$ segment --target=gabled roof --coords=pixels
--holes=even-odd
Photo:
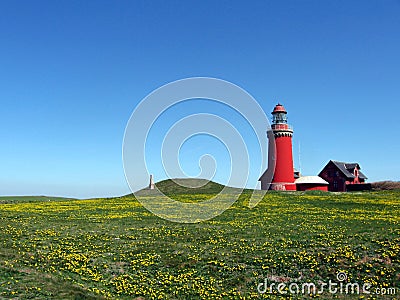
[[[354,174],[353,174],[347,170],[349,169],[345,166],[347,165],[352,166],[357,164],[334,161],[331,160],[332,163],[342,172],[345,177],[353,179],[355,178]],[[353,168],[354,170],[354,167]]]
[[[355,177],[355,175],[353,173],[355,168],[357,167],[359,171],[360,169],[361,169],[359,164],[357,163],[352,163],[342,162],[330,160],[331,161],[327,164],[332,163],[342,172],[342,173],[346,178],[350,179],[354,179]],[[359,178],[363,179],[367,179],[367,177],[360,171],[359,172]],[[320,173],[321,174],[322,170]]]
[[[368,179],[365,174],[363,174],[360,170],[359,173],[359,178],[364,179]]]
[[[346,169],[350,170],[354,170],[356,166],[357,167],[360,169],[360,167],[358,163],[344,163],[346,168]],[[336,162],[339,163],[341,162]]]

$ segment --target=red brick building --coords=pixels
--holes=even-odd
[[[328,190],[336,192],[354,191],[361,190],[367,190],[371,189],[371,185],[364,182],[367,178],[360,170],[360,165],[357,163],[350,163],[334,161],[330,160],[327,164],[319,174],[319,176],[328,182],[329,184]]]

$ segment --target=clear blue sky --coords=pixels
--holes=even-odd
[[[297,151],[300,142],[302,171],[306,175],[316,175],[330,159],[359,162],[370,181],[389,179],[399,181],[400,159],[399,125],[400,87],[400,1],[391,0],[359,1],[295,1],[5,1],[0,1],[0,195],[38,194],[85,197],[121,195],[129,192],[124,176],[121,158],[122,140],[126,124],[135,106],[151,91],[169,82],[186,77],[203,76],[222,78],[243,87],[257,100],[268,115],[278,100],[288,109],[289,122],[295,127],[294,143],[295,164],[298,168]]]

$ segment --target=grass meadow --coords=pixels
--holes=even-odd
[[[132,195],[118,198],[79,200],[48,197],[0,198],[0,298],[31,299],[268,299],[290,298],[400,299],[400,191],[387,191],[337,194],[320,192],[298,193],[269,192],[254,209],[248,208],[249,191],[245,191],[232,207],[214,219],[196,224],[173,223],[159,218],[142,207]],[[370,283],[372,294],[354,295],[323,293],[296,294],[259,293],[256,287],[267,279],[269,283],[312,282],[316,283],[335,281],[338,272],[346,272],[346,282]],[[195,201],[208,196],[204,194],[175,193],[174,197],[183,201]],[[378,291],[387,291],[393,287],[397,295],[373,295]]]

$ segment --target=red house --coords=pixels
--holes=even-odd
[[[330,160],[327,164],[318,175],[329,183],[328,191],[340,192],[351,191],[370,190],[372,186],[364,181],[368,178],[360,171],[360,165],[357,163],[350,163],[334,161]]]

